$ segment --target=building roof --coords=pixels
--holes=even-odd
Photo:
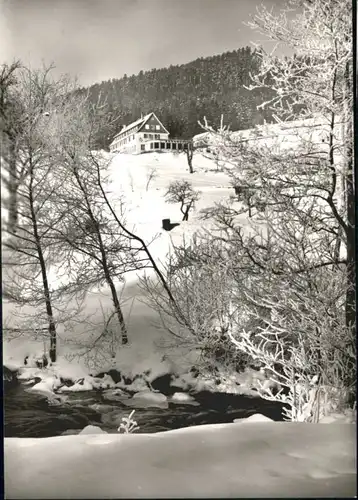
[[[308,133],[315,132],[315,133],[327,131],[330,126],[330,122],[322,115],[317,115],[313,117],[290,121],[265,124],[253,128],[236,131],[229,131],[229,134],[232,139],[242,139],[246,142],[247,141],[267,140],[278,139],[284,137],[288,139],[295,137],[299,139],[303,138],[306,129]],[[212,144],[220,143],[222,139],[219,134],[208,131],[198,134],[193,137],[193,141],[197,143],[208,141]],[[340,126],[342,122],[338,117],[336,121],[336,129]]]
[[[167,132],[168,133],[169,133],[167,130],[154,113],[155,112],[152,112],[141,118],[124,127],[117,133],[113,139],[114,140],[115,139],[124,133],[128,131],[137,126],[139,126],[140,129],[153,115],[157,120]]]

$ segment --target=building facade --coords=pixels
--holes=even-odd
[[[114,138],[110,146],[110,151],[133,154],[139,154],[152,151],[179,151],[187,148],[188,141],[177,139],[169,139],[169,132],[164,126],[153,112],[124,127]]]

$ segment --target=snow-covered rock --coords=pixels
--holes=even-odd
[[[61,392],[74,392],[89,391],[93,390],[93,386],[89,378],[85,377],[85,378],[81,379],[71,386],[62,386],[61,388]]]
[[[30,379],[24,380],[22,383],[22,385],[27,386],[36,385],[34,384],[38,383],[40,382],[36,379],[38,378],[32,378]]]
[[[267,422],[274,422],[273,420],[261,414],[254,414],[246,418],[238,419],[236,419],[232,422],[237,423],[248,423]]]
[[[102,434],[106,434],[108,433],[100,428],[100,427],[92,425],[89,425],[80,431],[78,435],[85,435]]]
[[[103,399],[104,399],[108,401],[123,401],[121,400],[130,398],[129,394],[118,388],[115,388],[117,389],[105,391],[103,394]]]
[[[27,390],[27,391],[38,392],[43,393],[47,395],[49,394],[53,394],[55,390],[59,388],[61,385],[61,381],[56,377],[51,375],[46,377],[32,387],[28,389]]]
[[[143,391],[134,394],[132,399],[143,399],[147,401],[160,402],[165,402],[167,401],[167,397],[163,394],[159,392]]]
[[[182,403],[189,404],[195,406],[199,405],[192,396],[186,393],[182,392],[177,392],[173,394],[174,395],[170,398],[170,402],[184,404]]]
[[[128,400],[122,402],[126,405],[133,408],[143,408],[154,407],[163,408],[168,408],[168,401],[166,396],[161,393],[157,393],[149,391],[142,391],[135,394],[132,398]]]
[[[39,370],[36,366],[35,368],[31,367],[21,367],[18,371],[18,373],[17,378],[22,381],[31,380],[38,378],[43,379],[46,375],[47,371],[45,371]]]
[[[113,388],[117,385],[109,374],[105,374],[103,378],[93,377],[91,379],[91,383],[93,388],[96,389],[106,389]]]

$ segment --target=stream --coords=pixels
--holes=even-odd
[[[127,417],[132,410],[128,397],[115,395],[114,390],[109,390],[66,393],[65,401],[53,403],[49,401],[45,395],[32,391],[28,391],[28,387],[18,381],[5,384],[4,395],[4,431],[5,437],[48,437],[66,434],[76,434],[88,425],[94,425],[109,433],[117,433],[122,417]],[[132,407],[135,411],[134,418],[139,426],[138,433],[151,433],[203,424],[228,423],[237,418],[245,418],[255,413],[260,413],[276,421],[282,420],[281,411],[281,405],[255,397],[204,391],[193,395],[195,403],[169,402],[168,408],[149,407],[145,408]]]

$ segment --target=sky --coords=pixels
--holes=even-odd
[[[32,67],[42,66],[42,62],[55,64],[57,73],[68,73],[77,77],[80,84],[85,85],[133,74],[150,69],[185,63],[200,57],[208,56],[250,45],[252,41],[261,43],[265,48],[272,49],[272,43],[266,43],[263,37],[245,25],[260,4],[279,10],[285,6],[287,0],[0,0],[0,64],[9,63],[15,58]]]

